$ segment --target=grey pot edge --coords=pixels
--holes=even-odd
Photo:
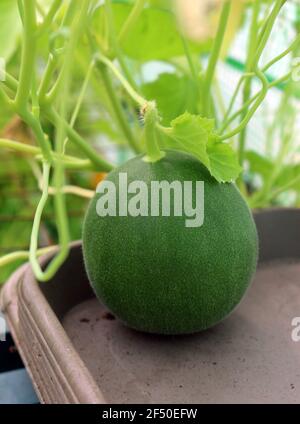
[[[40,369],[44,369],[43,362],[51,361],[57,364],[55,373],[60,374],[59,381],[65,381],[63,387],[68,393],[66,397],[61,403],[106,403],[103,394],[79,356],[56,315],[51,308],[34,277],[31,269],[27,264],[18,269],[11,277],[0,294],[0,307],[6,315],[14,337],[41,401],[45,403],[60,403],[53,392],[52,396],[47,393],[47,389],[40,378],[39,373],[31,364],[37,360],[37,356],[31,357],[32,340],[23,339],[26,328],[20,321],[19,316],[31,315],[32,321],[35,321],[43,338],[35,340],[41,359]],[[300,232],[300,209],[272,209],[256,213],[256,219],[258,227],[269,226],[267,230],[271,237],[272,231],[270,220],[270,214],[275,218],[275,222],[280,224],[282,220],[288,218],[290,228],[287,234],[283,233],[284,241],[293,236],[293,240],[298,238],[295,234],[295,223],[299,224],[296,233]],[[271,247],[270,255],[263,251],[263,260],[273,260],[281,257],[278,242],[269,244],[267,235],[264,249]],[[294,254],[289,251],[284,252],[284,257],[300,257],[300,252],[293,250]],[[51,259],[52,255],[47,255],[40,259],[41,264],[45,264]],[[78,250],[80,242],[72,243],[72,248]],[[283,236],[279,234],[279,239]]]

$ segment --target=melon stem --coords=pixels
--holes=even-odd
[[[145,160],[149,162],[155,162],[159,160],[165,156],[165,153],[160,150],[158,141],[157,132],[156,126],[159,121],[159,117],[156,106],[155,102],[147,102],[146,106],[143,108],[142,112],[144,116],[145,131],[145,135],[147,154]]]

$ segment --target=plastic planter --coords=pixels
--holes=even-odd
[[[255,214],[260,240],[260,261],[255,279],[243,301],[230,317],[216,327],[196,335],[176,337],[166,337],[142,334],[126,328],[107,311],[95,298],[87,280],[83,266],[80,243],[73,244],[69,258],[53,280],[45,284],[37,284],[29,266],[25,265],[14,274],[1,292],[1,306],[6,315],[14,337],[41,401],[45,403],[168,403],[300,403],[300,344],[292,340],[292,319],[300,314],[300,210],[280,209],[260,212]],[[45,257],[40,260],[44,264],[51,258]]]

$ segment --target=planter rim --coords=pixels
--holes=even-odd
[[[19,319],[18,309],[30,306],[30,311],[28,316],[36,326],[42,339],[42,344],[44,345],[43,354],[47,357],[47,349],[52,355],[52,361],[54,361],[59,374],[59,378],[64,380],[64,385],[68,385],[68,390],[74,397],[67,402],[72,403],[106,403],[104,396],[96,382],[85,365],[55,313],[52,309],[39,285],[49,284],[47,283],[38,283],[29,264],[25,264],[14,273],[0,292],[0,307],[6,315],[14,338],[37,391],[42,402],[48,403],[47,395],[40,386],[40,381],[34,373],[31,365],[28,360],[28,352],[26,352],[26,340],[24,340],[24,330],[22,336],[19,332],[20,318]],[[294,208],[269,208],[253,212],[255,216],[261,216],[267,214],[275,214],[285,212],[300,215],[300,209]],[[39,260],[41,266],[45,266],[54,255],[55,251],[43,256]],[[81,245],[81,241],[71,242],[71,249],[78,249]],[[268,221],[264,218],[262,222]],[[41,310],[43,313],[41,317]]]
[[[101,404],[106,402],[100,389],[76,351],[73,345],[40,289],[39,284],[46,284],[37,281],[29,264],[25,264],[15,272],[7,282],[0,293],[0,309],[9,317],[8,322],[23,359],[28,370],[31,368],[24,353],[26,342],[20,335],[18,330],[20,322],[18,311],[20,304],[30,306],[29,318],[36,324],[36,329],[43,340],[43,345],[47,347],[52,356],[51,360],[54,364],[60,375],[60,377],[68,387],[69,391],[73,393],[74,398],[71,403]],[[45,404],[45,397],[41,391],[38,383],[30,371],[30,375],[41,400]],[[39,259],[40,265],[43,266],[55,255],[55,251],[43,256]],[[80,242],[72,242],[71,249],[80,246]],[[43,355],[47,356],[47,351],[44,349]],[[19,306],[15,301],[18,299]],[[79,380],[81,384],[76,384]],[[41,318],[41,310],[43,313]]]

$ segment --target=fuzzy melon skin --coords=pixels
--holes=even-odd
[[[85,219],[83,229],[83,254],[88,277],[97,296],[116,316],[129,326],[140,331],[162,334],[185,334],[207,329],[225,318],[239,303],[249,285],[257,265],[258,243],[256,228],[250,211],[239,192],[233,184],[220,184],[215,181],[201,163],[189,154],[173,151],[167,151],[166,156],[157,163],[147,163],[139,156],[129,161],[109,174],[106,179],[115,183],[118,189],[118,172],[128,172],[128,182],[141,179],[149,185],[151,181],[204,181],[205,198],[203,226],[196,228],[185,228],[185,217],[99,217],[96,212],[96,204],[100,194],[95,195],[90,204]]]

